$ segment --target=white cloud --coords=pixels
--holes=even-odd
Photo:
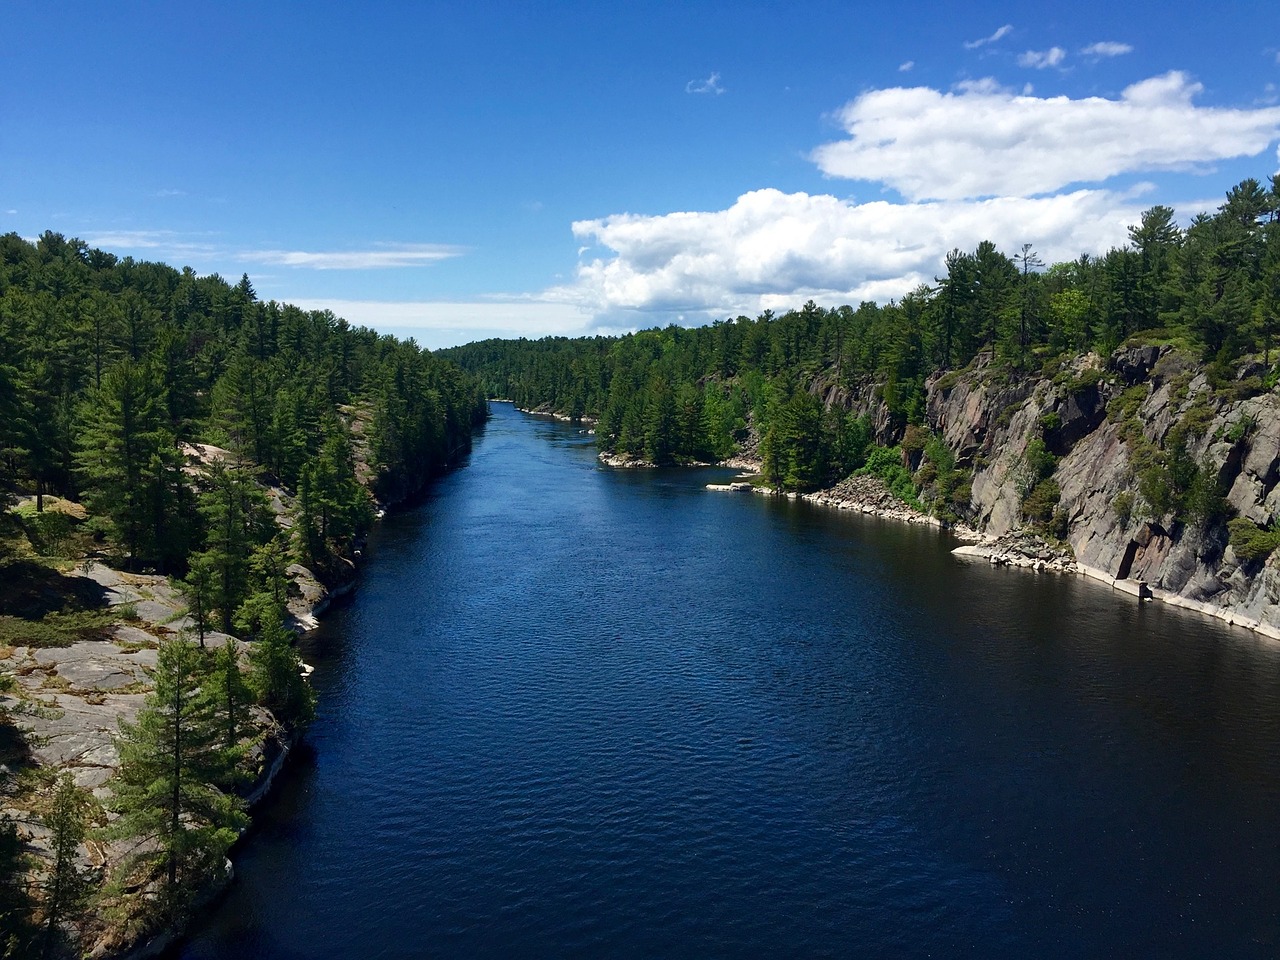
[[[187,195],[185,191],[179,189],[168,188],[157,191],[154,195],[156,198],[169,198],[182,197]]]
[[[963,43],[966,49],[976,49],[988,44],[995,43],[1010,33],[1013,29],[1012,24],[1005,24],[997,29],[994,33],[987,37]]]
[[[170,230],[108,230],[88,233],[83,239],[91,246],[114,252],[137,252],[160,259],[198,259],[205,262],[230,261],[321,270],[358,270],[421,266],[464,255],[465,248],[443,244],[373,244],[370,249],[320,252],[273,249],[236,250],[212,243],[214,234],[186,234]]]
[[[148,257],[166,261],[171,260],[187,260],[213,257],[217,252],[217,247],[207,240],[214,234],[185,234],[169,230],[107,230],[89,232],[82,238],[89,246],[115,253],[137,251]]]
[[[898,72],[910,72],[914,67],[916,62],[909,60],[900,64],[898,68]]]
[[[415,245],[386,245],[368,250],[318,252],[275,250],[244,251],[236,257],[243,261],[321,270],[352,270],[398,268],[420,266],[463,255],[463,248],[439,244],[419,244]]]
[[[1169,169],[1187,169],[1229,158],[1259,155],[1280,137],[1280,108],[1243,109],[1195,106],[1193,99],[1203,87],[1177,71],[1138,82],[1123,91],[1120,99],[1018,96],[989,79],[965,83],[948,93],[925,87],[871,90],[846,105],[838,115],[850,138],[818,147],[812,158],[828,176],[883,182],[912,200],[1044,194],[1077,183],[1096,183],[1124,173]]]
[[[1111,58],[1131,53],[1134,49],[1130,44],[1112,41],[1100,41],[1085,47],[1080,51],[1082,55],[1098,58]]]
[[[985,238],[1010,251],[1029,241],[1047,263],[1071,259],[1083,252],[1098,253],[1126,241],[1128,225],[1138,222],[1142,208],[1109,191],[1083,190],[1052,197],[916,203],[856,202],[834,197],[765,189],[743,194],[728,210],[647,216],[625,214],[574,223],[575,236],[607,249],[604,254],[580,263],[575,283],[548,291],[547,298],[580,305],[585,312],[616,321],[631,315],[633,324],[653,322],[638,315],[651,312],[713,317],[795,305],[809,298],[829,304],[895,298],[942,272],[944,256],[951,248],[972,249]]]
[[[719,72],[713,72],[706,80],[692,80],[687,83],[685,89],[686,93],[699,94],[710,94],[719,95],[725,92],[720,82],[720,76]]]
[[[1020,66],[1038,69],[1043,69],[1059,65],[1066,58],[1066,52],[1063,48],[1055,46],[1045,51],[1027,51],[1017,57]]]
[[[423,346],[434,349],[492,337],[514,338],[585,334],[594,328],[591,316],[580,304],[527,297],[482,301],[389,301],[297,298],[285,296],[280,299],[304,310],[330,310],[353,325],[366,326],[402,338],[413,337]]]

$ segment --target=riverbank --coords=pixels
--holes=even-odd
[[[160,574],[120,571],[94,555],[56,562],[33,555],[29,560],[9,561],[5,609],[9,642],[0,644],[0,672],[12,678],[12,687],[0,694],[0,707],[18,728],[19,755],[6,760],[9,769],[30,770],[30,775],[6,792],[0,806],[16,827],[18,839],[35,864],[53,860],[49,834],[41,817],[42,791],[34,784],[66,774],[95,801],[93,831],[78,853],[80,870],[100,880],[110,876],[127,845],[92,836],[113,818],[106,810],[121,763],[117,739],[121,722],[136,722],[152,689],[160,646],[175,637],[195,637],[196,627],[178,582]],[[77,953],[112,960],[134,960],[163,955],[186,937],[189,925],[147,930],[139,924],[141,910],[115,905],[110,917],[96,908],[66,925]],[[363,552],[359,543],[348,557],[332,557],[323,575],[297,561],[288,565],[287,625],[300,637],[313,632],[335,601],[354,591]],[[250,782],[237,792],[250,812],[262,804],[282,781],[303,734],[286,728],[265,708],[252,707],[248,722],[254,732],[246,742]],[[26,630],[36,636],[41,612],[61,609],[74,597],[71,607],[101,625],[63,639],[52,637],[15,642]],[[292,495],[269,483],[262,489],[281,529],[292,529],[296,508]],[[187,444],[188,474],[197,474],[228,453],[214,446]],[[229,863],[225,875],[198,893],[192,919],[219,899],[234,875]],[[202,645],[212,650],[232,643],[243,660],[252,645],[229,634],[205,628]],[[44,508],[50,514],[66,513],[76,524],[88,519],[81,504],[46,496]],[[376,517],[414,501],[429,480],[384,502],[374,500]],[[32,582],[24,587],[10,576],[17,568],[26,571]],[[34,884],[44,872],[38,865],[30,873]],[[20,497],[14,510],[34,510]]]
[[[803,494],[785,493],[786,497],[840,510],[853,510],[868,516],[915,525],[932,526],[963,542],[951,552],[960,559],[987,561],[990,565],[1083,576],[1130,596],[1139,602],[1156,601],[1213,618],[1275,640],[1280,640],[1280,629],[1258,619],[1209,603],[1195,600],[1149,584],[1143,580],[1115,576],[1105,570],[1079,562],[1067,545],[1053,543],[1025,530],[1018,530],[995,537],[963,524],[948,524],[912,508],[893,495],[878,478],[871,476],[851,476],[826,489]],[[751,481],[758,478],[760,465],[757,461],[738,459],[720,464],[745,471],[740,478],[728,484],[707,484],[706,489],[718,492],[749,492],[778,496],[777,490]]]

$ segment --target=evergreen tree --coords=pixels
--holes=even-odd
[[[249,592],[248,572],[251,554],[274,533],[264,494],[248,469],[227,464],[219,458],[210,463],[205,480],[206,489],[200,496],[199,509],[206,525],[206,549],[197,560],[197,565],[208,564],[215,572],[211,597],[212,607],[220,612],[223,632],[230,634],[235,613]]]
[[[43,955],[49,956],[57,943],[60,925],[66,918],[76,916],[91,892],[90,882],[78,862],[78,848],[85,838],[92,801],[87,793],[76,786],[70,773],[64,772],[55,785],[49,807],[42,817],[43,825],[49,832],[49,842],[53,859],[43,885],[44,942]]]
[[[293,729],[306,726],[314,717],[314,695],[310,686],[303,677],[301,661],[292,643],[292,633],[283,626],[283,611],[276,610],[273,615],[267,617],[249,653],[250,666],[249,681],[259,703],[267,708],[287,727]]]
[[[240,665],[237,645],[234,640],[228,640],[214,652],[211,670],[202,691],[212,700],[221,731],[223,748],[237,765],[242,756],[241,742],[248,732],[249,707],[253,702],[253,696]],[[230,789],[239,778],[235,774],[238,767],[233,765],[231,776],[220,785]]]
[[[195,624],[201,649],[205,644],[205,633],[211,623],[215,605],[215,586],[218,574],[216,558],[207,553],[192,555],[186,578],[177,581],[178,588],[188,605],[187,612]]]
[[[203,690],[208,674],[206,658],[195,645],[182,638],[165,641],[160,648],[153,680],[155,684],[135,722],[120,721],[120,771],[112,783],[111,806],[120,816],[107,832],[109,837],[132,840],[131,852],[121,861],[115,876],[116,887],[160,882],[159,911],[169,921],[185,915],[193,895],[204,883],[223,872],[226,852],[245,823],[241,802],[213,785],[228,782],[235,759],[225,747],[225,729],[216,712],[216,699]]]
[[[134,566],[147,559],[162,567],[185,556],[187,486],[181,475],[182,463],[174,435],[168,430],[158,387],[148,368],[126,359],[104,374],[102,385],[81,408],[81,430],[75,457],[91,512],[108,519],[113,534]]]

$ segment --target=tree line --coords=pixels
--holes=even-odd
[[[1275,338],[1280,319],[1280,179],[1279,175],[1266,186],[1251,178],[1232,188],[1216,212],[1199,214],[1183,229],[1168,206],[1151,207],[1130,230],[1127,245],[1046,267],[1030,243],[1009,255],[986,240],[971,251],[951,250],[933,284],[921,285],[895,302],[822,308],[811,301],[798,310],[732,318],[694,329],[670,326],[623,336],[479,342],[441,352],[480,379],[489,396],[509,398],[521,406],[595,418],[600,448],[660,464],[723,459],[754,434],[768,475],[785,489],[814,489],[865,465],[871,425],[848,414],[855,398],[882,400],[890,419],[881,436],[903,438],[925,419],[926,381],[982,358],[1011,377],[1058,372],[1065,360],[1091,349],[1106,355],[1135,334],[1172,342],[1195,354],[1215,383],[1233,380],[1245,362],[1257,363],[1256,390],[1273,385]]]
[[[354,443],[365,445],[377,494],[405,493],[469,446],[471,430],[484,416],[483,399],[473,381],[455,366],[408,342],[350,325],[329,311],[305,311],[288,304],[259,301],[247,275],[234,285],[218,277],[112,255],[48,231],[33,243],[11,233],[0,237],[0,491],[23,486],[35,492],[38,509],[47,492],[85,501],[127,566],[181,572],[218,532],[209,527],[209,512],[194,509],[197,492],[184,478],[183,443],[202,442],[231,450],[248,471],[294,492],[304,504],[302,544],[314,561],[344,548],[367,521],[359,509],[363,493],[354,471]]]

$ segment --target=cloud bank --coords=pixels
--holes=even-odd
[[[1124,241],[1128,225],[1137,221],[1141,208],[1109,192],[1083,190],[1052,197],[904,203],[881,201],[859,203],[830,196],[762,189],[745,194],[726,210],[649,216],[619,215],[573,223],[574,236],[608,252],[580,263],[575,284],[547,292],[552,298],[575,301],[597,316],[656,312],[717,315],[794,305],[810,297],[828,303],[890,299],[932,279],[943,270],[943,257],[950,248],[972,249],[985,238],[1008,250],[1032,241],[1045,261],[1074,259],[1081,251],[1102,249]]]
[[[1119,99],[1040,97],[1016,94],[990,80],[970,82],[948,92],[922,87],[873,90],[848,103],[838,116],[849,137],[817,148],[812,157],[827,176],[881,182],[911,200],[1035,195],[1059,190],[1074,184],[1099,183],[1123,173],[1190,168],[1222,159],[1258,155],[1280,136],[1280,108],[1242,109],[1197,106],[1193,101],[1203,87],[1177,70],[1126,87]]]

